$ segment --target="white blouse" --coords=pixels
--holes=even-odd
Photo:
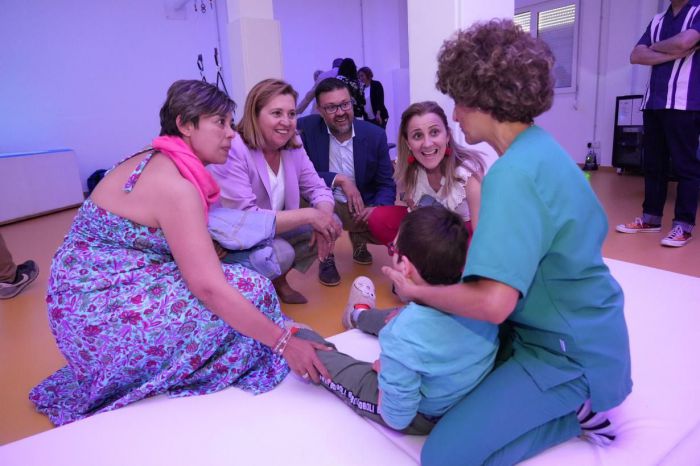
[[[463,166],[458,166],[455,171],[457,181],[450,192],[445,192],[445,177],[443,176],[441,180],[441,188],[436,192],[430,185],[427,174],[425,170],[419,169],[417,174],[416,185],[413,193],[407,193],[407,197],[410,198],[417,204],[423,195],[428,195],[434,198],[445,207],[461,216],[465,222],[470,220],[470,213],[466,197],[466,184],[473,173]]]
[[[274,211],[282,211],[285,207],[285,190],[284,169],[282,161],[280,159],[279,169],[276,175],[268,163],[266,163],[270,183],[271,197],[271,206]]]

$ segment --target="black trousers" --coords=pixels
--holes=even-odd
[[[700,161],[698,152],[700,133],[700,111],[666,110],[644,110],[644,153],[645,197],[643,204],[643,213],[647,216],[662,217],[667,194],[668,174],[671,167],[678,180],[677,193],[673,223],[681,225],[685,231],[690,231],[695,224],[700,188]]]

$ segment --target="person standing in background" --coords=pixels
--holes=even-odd
[[[313,74],[314,84],[297,105],[296,111],[297,115],[301,115],[306,109],[310,103],[314,100],[316,87],[322,80],[333,77],[334,79],[338,74],[338,69],[343,60],[342,58],[337,58],[333,60],[331,69],[326,71],[315,70]],[[314,103],[311,113],[318,113]]]
[[[700,186],[700,160],[697,155],[700,135],[700,55],[697,50],[700,39],[700,0],[670,0],[670,5],[666,11],[655,16],[630,55],[630,63],[652,66],[650,81],[642,103],[644,123],[644,158],[645,196],[642,208],[642,216],[629,223],[617,225],[616,230],[622,233],[657,232],[661,230],[662,217],[667,194],[668,176],[671,163],[678,180],[674,217],[671,231],[660,241],[663,246],[682,247],[691,239],[697,211]]]
[[[358,77],[358,73],[356,65],[353,59],[349,58],[345,58],[338,69],[337,78],[346,84],[350,92],[353,104],[354,117],[360,119],[367,119],[368,117],[365,112],[365,98],[361,89],[361,84]]]
[[[367,116],[367,121],[371,122],[385,129],[389,115],[384,102],[384,91],[383,86],[380,81],[373,80],[373,73],[371,69],[365,66],[358,70],[358,78],[361,84],[363,93],[365,100],[365,112]]]

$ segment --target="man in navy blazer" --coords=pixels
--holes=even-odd
[[[297,125],[306,151],[317,171],[334,193],[336,214],[342,219],[344,229],[349,232],[353,248],[353,261],[362,264],[371,264],[373,259],[366,246],[368,242],[378,244],[369,232],[367,226],[367,220],[374,206],[395,204],[396,190],[385,131],[373,124],[354,118],[352,101],[349,90],[344,82],[336,78],[329,78],[320,82],[316,88],[315,95],[319,115],[310,115],[299,119]]]

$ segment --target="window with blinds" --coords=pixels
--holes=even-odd
[[[523,13],[515,14],[513,20],[515,24],[520,26],[525,32],[530,32],[531,11],[527,11]]]
[[[559,91],[575,90],[576,82],[576,64],[578,19],[577,14],[578,0],[558,0],[539,3],[532,6],[515,10],[514,22],[527,32],[547,43],[552,51],[555,58],[555,63],[553,71],[556,81],[555,86]]]

